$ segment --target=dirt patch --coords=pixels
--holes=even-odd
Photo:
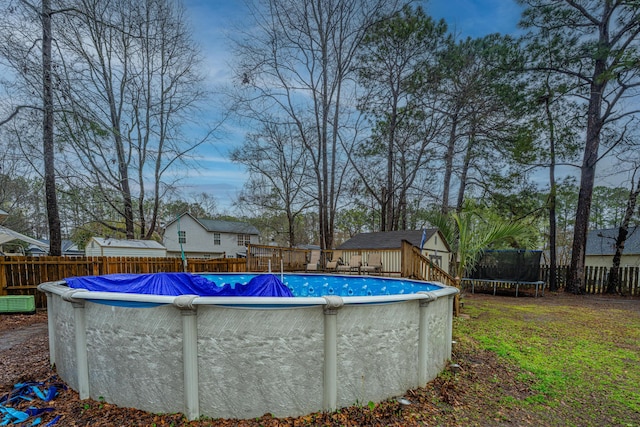
[[[46,377],[50,371],[49,363],[47,321],[46,312],[42,311],[34,315],[0,315],[0,392],[4,393],[16,383]]]
[[[0,333],[4,331],[10,330],[18,328],[23,328],[29,325],[47,323],[47,312],[44,310],[39,310],[33,314],[0,314]]]
[[[39,336],[47,336],[47,323],[36,323],[31,325],[6,331],[0,331],[0,352],[16,347],[22,346],[26,342],[36,338]]]

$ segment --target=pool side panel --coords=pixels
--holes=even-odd
[[[56,333],[54,338],[56,342],[55,351],[56,370],[59,376],[74,390],[78,390],[78,381],[75,344],[75,319],[73,309],[71,303],[64,301],[61,296],[54,294],[52,296],[53,307],[48,307],[48,315],[53,315]]]
[[[370,401],[377,402],[395,395],[401,395],[408,389],[417,386],[417,378],[419,307],[418,300],[391,304],[367,306],[345,306],[338,311],[338,398],[337,407],[346,407],[357,403],[364,404]]]
[[[92,399],[99,400],[101,396],[106,401],[121,406],[133,406],[151,412],[183,412],[184,408],[183,398],[182,323],[180,311],[171,306],[163,306],[152,308],[126,308],[86,302],[88,327],[87,336],[89,360],[90,394]]]
[[[242,310],[219,307],[198,306],[200,401],[201,413],[214,417],[234,417],[249,418],[258,417],[268,412],[278,417],[306,414],[321,409],[323,389],[323,315],[322,306],[294,309],[272,310]]]
[[[429,334],[427,352],[427,381],[431,381],[446,367],[451,355],[451,329],[447,327],[447,322],[450,318],[448,313],[453,310],[451,298],[445,296],[429,303],[427,314],[429,329]]]

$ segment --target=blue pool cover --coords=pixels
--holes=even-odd
[[[188,273],[154,273],[152,274],[116,274],[97,276],[71,277],[64,279],[69,287],[74,288],[100,292],[112,292],[146,294],[169,296],[189,295],[208,296],[249,296],[272,297],[293,297],[292,291],[276,276],[271,274],[254,276],[247,284],[237,283],[233,284],[227,283],[219,286],[202,276]]]

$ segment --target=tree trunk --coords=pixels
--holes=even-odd
[[[456,213],[461,213],[464,201],[464,196],[466,188],[467,180],[468,173],[471,161],[472,153],[474,145],[474,133],[472,132],[470,136],[462,168],[460,180],[460,184],[456,206]]]
[[[549,211],[549,243],[550,259],[549,282],[549,289],[554,292],[558,290],[557,277],[557,262],[556,235],[557,231],[556,214],[556,192],[555,169],[556,162],[555,149],[555,130],[552,113],[550,108],[551,92],[547,81],[547,89],[548,95],[545,99],[545,106],[546,114],[549,126],[549,142],[550,158],[549,175],[550,191],[548,203]]]
[[[394,184],[394,160],[395,138],[395,130],[397,123],[397,106],[394,101],[392,108],[389,126],[389,135],[387,143],[387,165],[386,188],[386,210],[384,214],[386,217],[386,228],[380,231],[391,231],[395,229],[394,224],[394,201],[395,197]]]
[[[445,157],[445,168],[443,182],[443,189],[441,211],[443,214],[447,214],[449,210],[449,195],[453,170],[453,160],[455,152],[455,144],[457,137],[458,111],[456,110],[452,117],[451,127]]]
[[[289,247],[293,248],[294,247],[296,243],[295,232],[295,217],[289,213],[287,214],[288,224]]]
[[[600,139],[600,133],[602,126],[601,110],[603,95],[607,81],[602,79],[602,75],[605,70],[605,61],[597,60],[591,86],[591,93],[589,103],[585,150],[581,171],[581,182],[577,207],[570,267],[566,288],[566,292],[577,294],[584,293],[585,283],[585,252],[590,211],[593,191]]]
[[[42,56],[43,78],[43,107],[44,111],[43,122],[43,142],[44,170],[45,189],[49,232],[49,256],[61,256],[61,228],[57,201],[54,159],[54,124],[52,75],[52,54],[51,13],[50,0],[42,0]]]
[[[610,271],[606,293],[611,294],[618,292],[620,288],[619,268],[622,254],[624,250],[625,244],[628,234],[629,223],[634,213],[638,196],[640,193],[640,178],[635,189],[633,180],[623,220],[619,228],[615,244],[615,254],[614,254],[612,267]]]

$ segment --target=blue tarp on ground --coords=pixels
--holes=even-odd
[[[270,274],[258,275],[250,280],[247,284],[225,284],[218,286],[214,283],[199,275],[187,273],[154,273],[152,274],[115,274],[99,276],[72,277],[64,279],[70,288],[85,289],[89,291],[131,293],[170,296],[188,295],[209,296],[250,296],[273,297],[294,297],[287,286],[283,284],[277,276]]]
[[[21,426],[27,425],[36,426],[42,423],[41,415],[54,411],[54,407],[41,407],[33,406],[39,403],[38,399],[48,403],[58,395],[58,390],[62,388],[66,389],[65,385],[58,383],[50,383],[49,381],[57,378],[53,377],[46,382],[28,382],[15,384],[13,390],[0,398],[0,426],[20,424]],[[30,402],[30,407],[19,410],[11,406],[15,405],[18,406],[25,401]],[[59,420],[61,416],[55,416],[45,426],[54,426]],[[38,417],[33,420],[32,417]]]

